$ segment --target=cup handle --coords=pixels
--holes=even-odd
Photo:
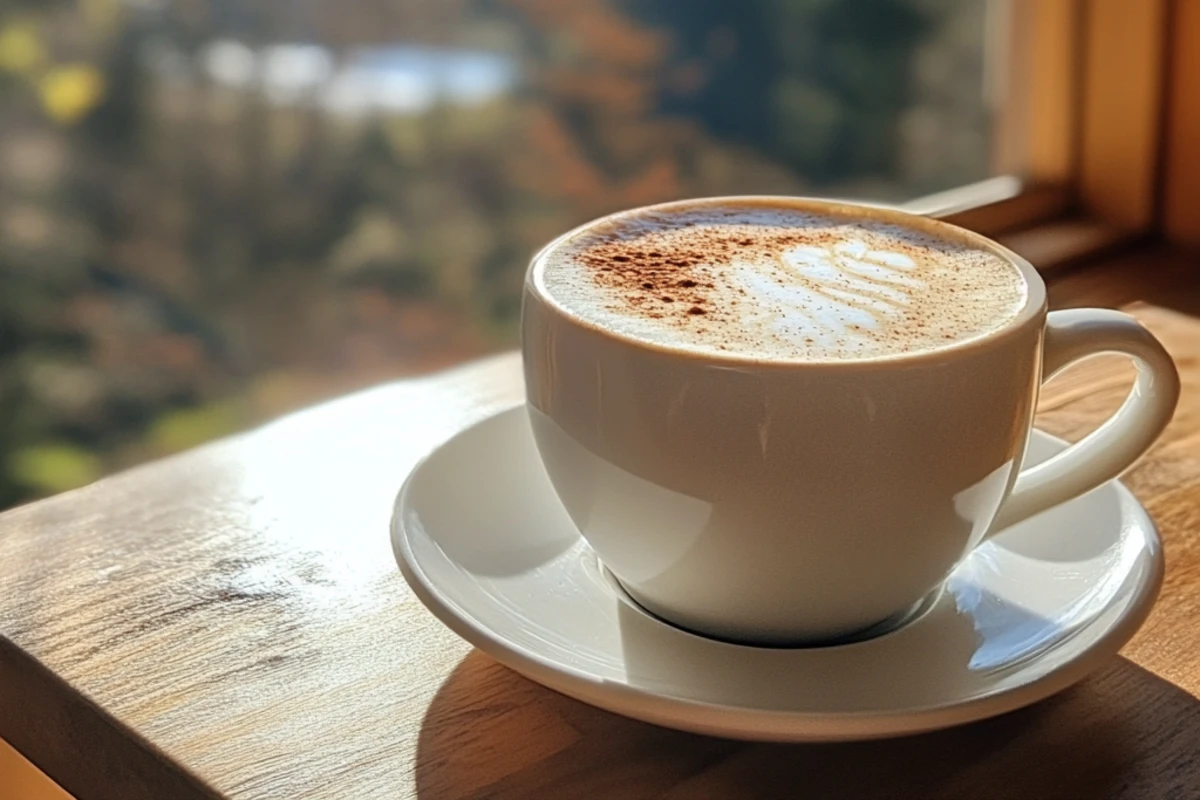
[[[1180,390],[1179,379],[1173,361],[1158,340],[1134,318],[1120,312],[1097,309],[1072,309],[1048,313],[1043,353],[1043,382],[1073,363],[1093,355],[1112,352],[1128,355],[1137,367],[1137,378],[1127,398],[1114,414],[1089,435],[1048,460],[1020,472],[1012,491],[1002,504],[987,537],[1043,511],[1082,494],[1121,474],[1154,443],[1172,417]]]

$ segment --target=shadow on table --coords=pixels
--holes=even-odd
[[[1195,278],[1198,259],[1197,254],[1161,243],[1143,244],[1104,258],[1095,259],[1052,274],[1048,281],[1048,297],[1051,308],[1096,306],[1116,307],[1135,302],[1158,306],[1194,317],[1200,317],[1200,287]]]
[[[1194,783],[1200,728],[1200,700],[1123,658],[1116,658],[1094,675],[1059,696],[994,719],[944,731],[888,741],[830,745],[764,745],[730,741],[667,730],[602,712],[540,687],[475,651],[463,660],[437,693],[423,721],[417,752],[416,781],[420,798],[687,798],[771,798],[789,796],[872,798],[918,797],[985,798],[1195,797],[1200,790]]]

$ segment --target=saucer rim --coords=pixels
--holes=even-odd
[[[1065,662],[1032,681],[978,696],[883,713],[867,710],[820,712],[751,708],[677,697],[619,682],[597,679],[577,668],[542,656],[494,633],[465,609],[441,593],[413,556],[404,518],[412,485],[433,456],[453,440],[498,417],[523,411],[525,403],[517,403],[478,418],[431,448],[413,466],[395,498],[390,524],[393,553],[401,572],[417,599],[440,621],[464,641],[527,678],[568,697],[623,716],[664,727],[723,738],[769,742],[819,742],[856,741],[912,735],[969,723],[1014,711],[1061,692],[1093,672],[1099,660],[1117,654],[1146,621],[1160,593],[1166,569],[1161,537],[1146,509],[1119,479],[1110,480],[1121,498],[1121,517],[1138,516],[1149,556],[1147,574],[1123,611],[1094,642]],[[1070,443],[1034,427],[1030,433],[1065,448]],[[842,646],[871,646],[872,639]],[[715,641],[681,629],[674,629],[702,640]],[[1093,620],[1084,630],[1102,623]]]

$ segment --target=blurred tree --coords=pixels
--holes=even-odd
[[[937,18],[929,10],[908,0],[859,0],[851,4],[829,0],[749,0],[735,5],[714,0],[663,0],[635,4],[639,15],[677,31],[676,84],[663,99],[663,110],[697,119],[714,133],[775,154],[782,162],[817,185],[863,177],[894,177],[897,171],[898,126],[902,112],[913,103],[914,63],[919,45],[933,30]],[[688,70],[694,70],[699,77],[688,80]]]
[[[317,0],[0,1],[0,506],[86,482],[105,471],[219,436],[318,398],[514,343],[522,277],[529,256],[551,237],[601,213],[685,196],[745,193],[861,192],[893,198],[980,177],[986,166],[987,114],[981,96],[983,0],[747,0],[739,4],[708,0],[361,0],[348,4]]]

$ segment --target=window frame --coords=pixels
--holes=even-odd
[[[998,177],[908,202],[905,208],[945,219],[996,238],[1028,258],[1042,271],[1051,271],[1147,236],[1159,222],[1160,169],[1167,77],[1169,21],[1186,14],[1193,28],[1200,27],[1200,3],[1160,0],[993,0],[989,18],[991,80],[989,90],[996,101],[994,165]],[[1200,140],[1200,113],[1172,118],[1177,157],[1189,161],[1192,180],[1200,180],[1200,155],[1183,143]],[[1191,61],[1196,58],[1178,43],[1184,26],[1176,25],[1176,61],[1187,61],[1195,74],[1172,83],[1173,95],[1200,94],[1200,72]],[[1178,212],[1179,225],[1200,240],[1200,211],[1193,208]]]
[[[1166,99],[1164,156],[1161,170],[1163,227],[1167,237],[1172,243],[1200,251],[1200,4],[1194,0],[1174,0],[1168,13],[1168,26],[1170,34]]]

